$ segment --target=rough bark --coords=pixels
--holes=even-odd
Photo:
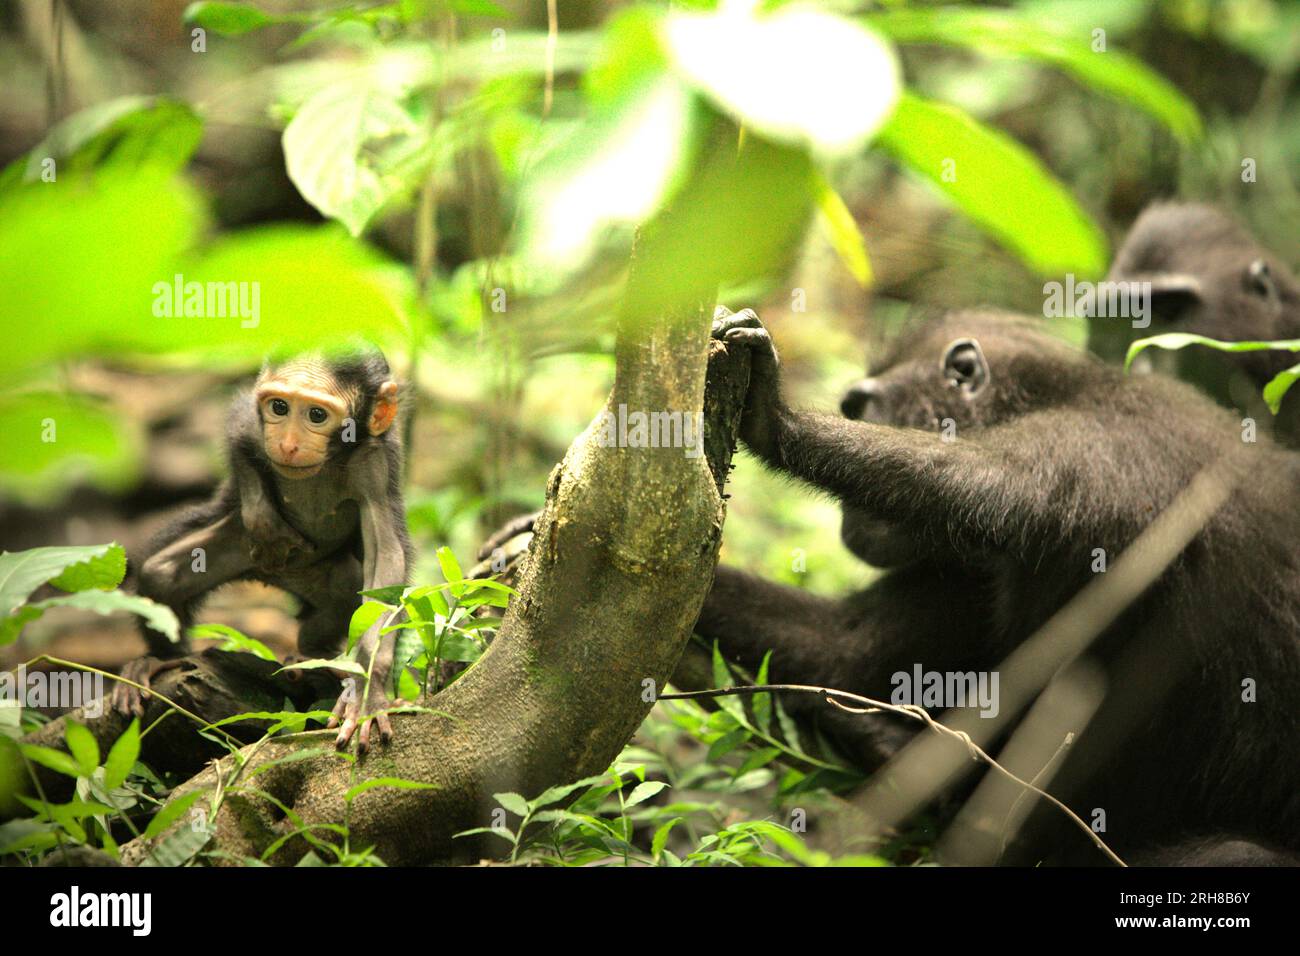
[[[749,372],[747,355],[709,340],[710,291],[647,316],[648,292],[665,279],[666,258],[644,248],[632,271],[627,307],[620,319],[616,377],[606,410],[705,412],[705,455],[690,458],[682,448],[602,448],[596,421],[575,442],[548,482],[547,498],[518,590],[492,647],[468,673],[427,704],[438,712],[394,716],[395,741],[352,764],[325,753],[273,766],[257,774],[255,786],[292,809],[305,825],[346,822],[352,848],[371,846],[390,866],[473,859],[501,850],[500,839],[453,839],[457,832],[493,824],[494,792],[513,791],[531,798],[548,787],[604,771],[628,741],[675,669],[712,582],[725,510],[720,487],[727,473]],[[271,801],[238,788],[251,772],[299,749],[323,747],[319,739],[296,739],[244,750],[250,761],[234,784],[225,786],[208,846],[233,857],[258,856],[293,827]],[[345,803],[349,787],[380,777],[399,777],[432,785],[420,791],[378,786]],[[228,757],[186,784],[183,790],[229,784],[234,762]],[[308,847],[297,837],[270,857],[273,863],[294,864]],[[124,847],[124,861],[138,861],[149,851],[143,840]]]
[[[276,674],[281,665],[249,655],[208,649],[183,659],[180,666],[160,674],[154,685],[158,693],[205,720],[213,723],[238,714],[259,711],[283,711],[286,699],[301,711],[315,703],[338,695],[339,682],[322,670],[298,672],[302,676],[292,679],[288,672]],[[220,745],[198,734],[195,722],[175,712],[155,696],[146,701],[140,728],[154,728],[141,739],[140,759],[156,771],[186,776],[198,773],[209,760],[227,753]],[[105,755],[132,719],[106,707],[92,718],[80,707],[24,736],[22,741],[65,751],[65,722],[70,719],[86,725],[97,741],[101,755]],[[56,802],[71,798],[74,780],[35,763],[32,768],[43,796]],[[263,736],[267,721],[247,721],[225,726],[227,734],[250,743]]]

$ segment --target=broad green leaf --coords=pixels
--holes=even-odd
[[[170,324],[202,327],[193,320],[154,320],[151,289],[157,281],[173,278],[180,255],[195,243],[205,225],[204,202],[195,187],[157,168],[130,174],[109,170],[56,186],[34,182],[0,194],[0,289],[0,326],[6,330],[5,350],[0,350],[0,370],[31,368],[62,357],[96,353],[110,357],[126,351],[157,351],[154,338]],[[75,190],[76,202],[69,202],[69,190]]]
[[[392,158],[400,153],[403,157],[422,149],[428,141],[428,127],[418,121],[395,94],[349,81],[325,87],[304,103],[284,131],[283,144],[289,176],[301,194],[325,216],[340,220],[354,236],[359,236],[373,215],[399,192],[408,187],[413,179],[402,171],[402,160]]]
[[[151,96],[131,95],[111,99],[80,110],[58,123],[16,166],[22,165],[21,181],[36,182],[41,180],[45,160],[54,159],[57,181],[99,166],[109,165],[129,171],[148,165],[170,172],[183,168],[196,149],[202,136],[202,121],[189,106],[169,99]],[[6,184],[18,178],[7,170],[4,177]]]
[[[387,613],[391,612],[394,608],[376,601],[364,601],[354,612],[350,620],[346,648],[349,651],[355,646],[365,632]]]
[[[750,738],[750,732],[743,728],[739,728],[726,734],[711,744],[708,753],[707,759],[711,762],[716,762],[728,753],[745,743]]]
[[[189,862],[206,844],[211,837],[211,832],[206,828],[180,827],[160,841],[151,850],[149,855],[138,865],[148,867],[179,867]]]
[[[1091,32],[1066,32],[1031,21],[1019,12],[985,9],[947,7],[926,9],[914,8],[888,10],[868,15],[865,21],[895,42],[968,46],[983,54],[1001,54],[1043,61],[1057,67],[1099,92],[1138,107],[1168,127],[1178,137],[1185,141],[1201,136],[1201,123],[1194,105],[1170,83],[1135,58],[1117,50],[1093,51]]]
[[[208,793],[204,790],[195,790],[169,802],[152,818],[143,835],[147,838],[159,835],[187,812],[196,801]]]
[[[204,1],[189,4],[182,16],[183,22],[208,29],[225,36],[238,36],[281,21],[246,3],[224,2],[208,2]]]
[[[892,111],[900,91],[900,69],[891,48],[863,24],[803,5],[783,8],[763,16],[754,2],[732,2],[711,13],[676,12],[664,18],[663,43],[677,72],[741,125],[775,141],[807,146],[829,155],[849,154],[862,149]],[[739,64],[762,65],[752,69]]]
[[[1046,276],[1072,272],[1085,276],[1099,275],[1106,270],[1107,250],[1103,234],[1060,182],[1055,179],[1030,151],[1004,134],[983,125],[960,110],[905,93],[895,113],[879,134],[878,144],[913,170],[926,177],[971,219],[1018,254],[1031,267]]]
[[[815,174],[814,185],[819,225],[826,234],[833,248],[849,272],[862,287],[867,288],[872,282],[872,271],[864,239],[851,213],[840,196],[822,174]]]
[[[465,15],[494,17],[501,18],[507,18],[512,15],[492,0],[449,0],[449,6],[454,12]]]
[[[365,781],[349,789],[345,794],[345,801],[349,802],[359,795],[372,789],[381,787],[406,790],[422,790],[437,789],[436,785],[407,779],[392,777],[382,777]]]
[[[525,245],[538,266],[573,269],[587,259],[608,228],[629,227],[650,217],[683,180],[692,153],[691,102],[687,90],[672,77],[661,76],[613,106],[596,112],[540,160],[521,207],[527,212],[524,231]]]
[[[109,490],[130,486],[139,472],[136,437],[119,414],[103,403],[74,394],[40,391],[32,391],[0,397],[0,433],[6,436],[6,454],[0,462],[0,489],[32,503],[46,503],[62,494],[67,487],[84,481]]]
[[[140,752],[140,731],[138,718],[133,718],[130,724],[112,745],[104,765],[104,786],[110,790],[121,786],[125,781]]]
[[[683,817],[675,817],[657,828],[653,836],[651,846],[651,851],[652,859],[657,861],[664,849],[671,831],[676,825],[682,821]]]
[[[628,809],[641,803],[657,794],[668,786],[667,782],[657,781],[651,781],[642,783],[635,787],[624,803],[624,808]]]
[[[179,622],[171,609],[146,598],[120,591],[87,590],[39,602],[29,606],[40,612],[52,607],[73,607],[105,615],[123,611],[133,613],[143,618],[150,628],[163,634],[175,643],[179,638]]]
[[[38,851],[57,845],[57,827],[52,824],[28,819],[18,819],[0,824],[0,856],[15,854],[24,850]]]
[[[195,640],[214,640],[222,642],[217,649],[227,652],[246,652],[266,661],[277,661],[276,655],[265,644],[229,626],[217,624],[202,624],[190,628],[189,635]]]
[[[594,785],[605,779],[605,773],[581,779],[569,784],[554,786],[549,788],[533,800],[528,803],[529,808],[535,809],[548,806],[557,802],[568,796],[576,790]]]
[[[449,586],[451,593],[456,597],[460,597],[464,592],[465,588],[463,583],[464,575],[453,553],[450,548],[444,546],[438,548],[436,553],[442,573]]]
[[[405,585],[393,585],[379,588],[364,590],[359,593],[363,596],[370,597],[393,608],[399,604],[408,590]]]
[[[65,723],[65,742],[78,767],[80,776],[90,777],[98,766],[100,757],[98,744],[93,734],[84,725],[68,719]]]
[[[125,552],[122,546],[111,542],[103,553],[89,556],[84,560],[66,567],[60,574],[50,580],[51,585],[68,592],[78,592],[91,589],[109,590],[120,585],[125,576],[126,566]]]
[[[18,552],[0,552],[0,613],[9,614],[22,605],[39,586],[53,581],[64,590],[75,591],[90,587],[115,587],[125,575],[125,551],[119,544],[106,544],[80,547],[41,547]]]
[[[26,758],[51,770],[74,778],[81,775],[79,765],[73,757],[62,751],[40,745],[30,744],[20,744],[20,751]]]
[[[752,771],[765,766],[781,754],[780,749],[775,747],[758,748],[749,754],[735,773],[735,777],[740,777]]]
[[[356,661],[345,658],[335,658],[333,659],[313,659],[285,665],[279,670],[284,671],[302,669],[313,669],[328,668],[362,676],[366,676],[366,668]]]
[[[527,816],[529,809],[528,803],[521,795],[512,792],[494,793],[493,797],[501,807],[512,813],[521,817]]]

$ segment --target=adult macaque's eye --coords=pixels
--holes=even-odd
[[[308,413],[309,420],[315,424],[323,424],[328,418],[328,414],[325,409],[319,406],[313,406]]]
[[[286,400],[277,398],[270,401],[270,408],[273,413],[278,416],[283,416],[288,414],[290,408]]]

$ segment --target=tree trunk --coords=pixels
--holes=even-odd
[[[604,447],[599,418],[575,441],[548,481],[547,497],[516,596],[490,649],[464,676],[427,704],[436,712],[393,716],[394,741],[353,764],[329,753],[325,737],[272,741],[242,751],[249,762],[237,776],[230,757],[187,783],[180,792],[224,784],[208,847],[236,857],[257,856],[296,826],[270,800],[241,788],[251,771],[301,749],[319,748],[316,756],[277,764],[258,774],[253,786],[289,807],[302,825],[346,823],[352,848],[371,847],[390,866],[473,859],[502,850],[504,842],[487,838],[452,839],[461,830],[494,825],[495,793],[512,791],[531,798],[546,788],[605,771],[637,728],[677,664],[711,584],[726,510],[720,490],[727,474],[749,373],[747,355],[708,338],[713,292],[705,290],[688,303],[660,304],[654,316],[631,304],[620,317],[615,383],[605,411],[676,412],[705,415],[705,454],[690,456],[684,448]],[[648,290],[666,285],[672,265],[651,243],[641,243],[629,280],[627,303],[655,302]],[[386,776],[418,781],[433,789],[376,787],[345,803],[350,787]],[[294,864],[309,847],[297,836],[269,858],[276,864]],[[123,860],[138,863],[150,849],[141,839],[124,846]]]

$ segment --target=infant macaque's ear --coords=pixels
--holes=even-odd
[[[379,435],[388,430],[396,419],[398,408],[398,387],[395,382],[389,381],[383,384],[378,391],[368,425],[369,432],[373,435]]]

